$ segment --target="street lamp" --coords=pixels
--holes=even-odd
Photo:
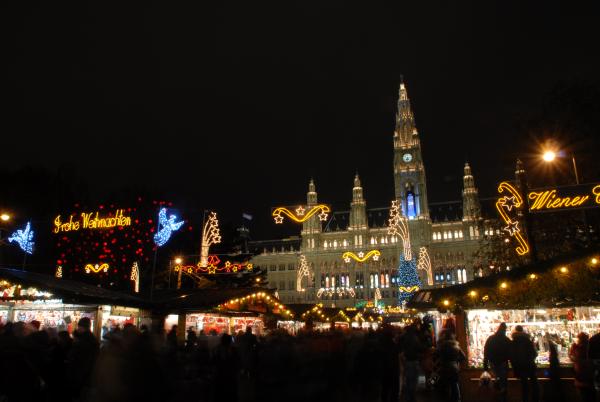
[[[542,157],[543,161],[547,163],[551,163],[554,162],[557,156],[562,156],[560,155],[565,153],[563,152],[558,152],[558,153],[553,150],[549,149],[543,151]],[[571,159],[576,185],[580,184],[576,161],[574,154],[571,154]]]
[[[2,213],[1,215],[0,213],[0,220],[5,221],[5,222],[10,220],[11,216],[10,215],[6,213]]]

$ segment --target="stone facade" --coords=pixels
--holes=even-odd
[[[397,272],[402,245],[402,239],[388,234],[389,207],[367,209],[360,178],[356,173],[353,184],[350,211],[334,211],[324,224],[315,215],[304,222],[300,236],[281,240],[251,242],[249,246],[255,254],[252,261],[255,265],[267,269],[269,284],[277,288],[281,300],[288,303],[312,303],[321,302],[328,306],[348,307],[380,296],[387,306],[397,304]],[[427,247],[432,265],[434,286],[467,282],[476,274],[474,254],[488,234],[494,233],[482,219],[480,201],[472,172],[468,162],[464,167],[462,202],[429,204],[427,200],[426,176],[419,137],[406,88],[403,81],[400,85],[395,131],[393,136],[394,156],[393,162],[395,195],[401,206],[403,214],[408,218],[413,257],[418,259],[420,247]],[[343,252],[351,252],[358,256],[365,256],[370,250],[379,250],[380,256],[375,260],[371,257],[363,262],[342,258]],[[318,197],[315,183],[310,179],[305,209],[318,204]],[[310,276],[299,276],[298,271],[301,255],[305,256],[310,272]],[[428,286],[425,271],[418,270],[424,287]]]

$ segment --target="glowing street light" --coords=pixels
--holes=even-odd
[[[10,215],[6,213],[2,213],[1,215],[0,213],[0,220],[5,221],[5,222],[10,220]]]
[[[175,263],[178,265],[180,265],[182,262],[183,261],[181,257],[177,257],[176,259],[175,257]]]
[[[548,150],[543,153],[542,158],[545,162],[550,162],[554,161],[556,157],[556,153],[554,151]]]

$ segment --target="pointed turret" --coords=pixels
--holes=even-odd
[[[354,177],[353,196],[351,205],[351,209],[349,225],[349,230],[358,230],[367,228],[366,207],[366,203],[363,197],[363,190],[358,173]]]
[[[481,216],[481,209],[478,195],[478,191],[475,185],[474,180],[469,163],[465,163],[464,169],[463,186],[463,221],[469,221],[478,220]]]
[[[302,234],[312,234],[321,232],[321,223],[317,215],[314,215],[303,223],[303,227]],[[308,188],[307,197],[307,208],[302,212],[305,213],[312,207],[318,204],[318,200],[315,183],[311,177]],[[311,241],[314,242],[314,240]]]

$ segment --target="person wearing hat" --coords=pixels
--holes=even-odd
[[[507,328],[506,323],[502,322],[495,333],[490,336],[486,341],[484,348],[484,370],[488,370],[489,366],[497,379],[495,384],[501,395],[501,400],[506,402],[507,398],[508,361],[510,360],[511,348],[511,341],[506,335]]]

